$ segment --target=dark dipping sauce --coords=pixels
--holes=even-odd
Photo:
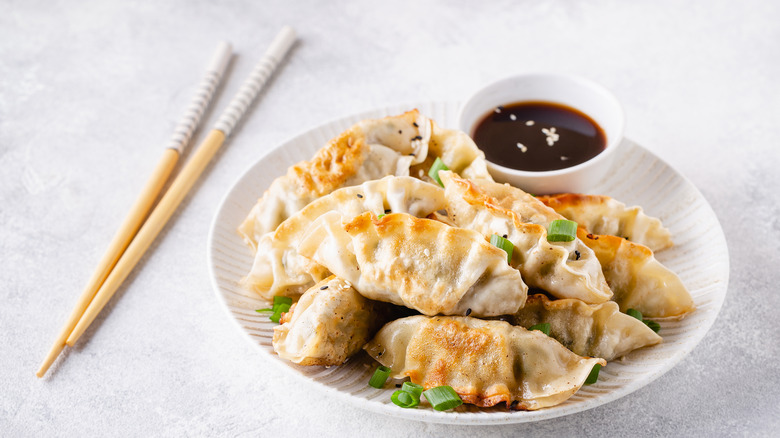
[[[494,111],[484,116],[477,125],[473,137],[476,144],[485,152],[487,160],[495,164],[509,168],[526,171],[549,171],[571,167],[584,162],[594,157],[606,148],[606,135],[599,125],[585,114],[573,108],[555,103],[531,101],[515,103],[497,107]]]

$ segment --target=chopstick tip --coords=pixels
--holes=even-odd
[[[49,352],[47,356],[44,360],[36,374],[37,378],[42,378],[46,373],[49,369],[53,363],[64,349],[64,344],[57,342],[52,348]]]

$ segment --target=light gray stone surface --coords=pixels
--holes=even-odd
[[[0,428],[5,436],[357,436],[713,436],[767,436],[780,434],[780,268],[780,151],[780,4],[771,1],[645,2],[594,1],[498,2],[438,1],[430,2],[210,1],[4,1],[0,2],[0,360]],[[724,228],[730,250],[731,276],[728,295],[718,320],[700,345],[674,369],[634,394],[589,411],[533,424],[474,428],[404,422],[340,404],[268,364],[231,324],[211,289],[206,260],[207,232],[219,201],[240,173],[272,147],[303,130],[341,116],[379,106],[425,100],[459,100],[485,82],[517,72],[564,72],[588,76],[614,91],[624,105],[628,120],[626,135],[654,151],[691,180],[711,203]],[[237,53],[217,108],[222,109],[283,23],[297,28],[301,41],[249,117],[200,180],[166,229],[81,341],[57,362],[43,381],[33,375],[103,251],[153,167],[219,39],[232,41]]]

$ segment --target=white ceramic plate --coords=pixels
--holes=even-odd
[[[502,407],[480,409],[466,405],[447,412],[438,412],[429,408],[403,409],[392,404],[390,397],[395,385],[382,390],[369,387],[367,383],[377,363],[363,353],[339,367],[301,367],[280,359],[273,351],[271,342],[274,324],[264,315],[256,313],[255,309],[267,307],[267,303],[250,298],[237,283],[251,269],[253,253],[235,230],[274,178],[284,174],[290,165],[308,159],[331,138],[363,119],[398,114],[414,106],[380,108],[340,119],[303,133],[273,150],[248,169],[227,193],[214,219],[209,238],[209,259],[213,284],[220,300],[243,334],[273,362],[314,386],[326,390],[335,397],[370,411],[413,420],[461,424],[497,424],[536,421],[574,413],[595,407],[627,395],[651,382],[669,370],[691,351],[713,324],[725,298],[729,271],[727,247],[721,227],[713,211],[701,194],[690,182],[646,149],[629,141],[616,159],[613,171],[591,193],[609,195],[629,205],[640,205],[649,214],[660,218],[671,231],[675,242],[675,247],[656,254],[657,259],[678,274],[693,296],[697,309],[681,321],[660,321],[663,344],[636,351],[602,369],[597,383],[583,388],[565,403],[538,411],[514,412]],[[426,103],[415,106],[423,113],[445,127],[455,126],[458,105],[454,103]]]

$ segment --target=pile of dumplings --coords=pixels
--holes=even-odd
[[[271,183],[238,230],[255,252],[253,267],[242,281],[242,287],[268,301],[279,295],[296,301],[274,329],[273,348],[279,356],[296,364],[310,366],[339,366],[361,350],[392,370],[391,378],[408,379],[427,388],[450,385],[464,401],[484,408],[503,403],[510,409],[533,410],[561,404],[583,385],[592,369],[635,350],[662,342],[662,338],[642,321],[623,312],[634,308],[649,318],[681,316],[694,310],[693,299],[678,277],[657,261],[652,253],[672,246],[670,234],[658,220],[606,196],[568,194],[535,197],[509,185],[494,182],[487,170],[484,155],[464,132],[442,128],[415,110],[397,116],[361,121],[329,142],[309,161],[298,163]],[[578,222],[577,238],[569,242],[548,242],[547,231],[551,221],[564,218]],[[511,255],[488,242],[495,233],[515,245]],[[437,157],[450,169],[437,172],[441,185],[428,174]],[[528,328],[541,323],[549,324],[549,335]]]

